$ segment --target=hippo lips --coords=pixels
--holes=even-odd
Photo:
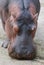
[[[10,55],[12,59],[13,58],[24,60],[22,59],[27,60],[31,60],[35,58],[36,56],[36,51],[34,50],[33,52],[26,54],[28,55],[24,54],[22,55],[15,53],[17,52],[13,52],[9,53],[9,57]]]
[[[28,45],[28,46],[22,46],[22,47],[20,46],[18,47],[17,46],[15,48],[13,48],[13,50],[11,52],[9,52],[9,56],[13,58],[20,59],[22,60],[22,59],[31,60],[34,59],[36,57],[36,48],[34,46],[30,49],[30,46]],[[21,47],[21,48],[20,48]]]

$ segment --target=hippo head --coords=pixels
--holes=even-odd
[[[37,26],[37,19],[38,13],[36,13],[36,9],[33,3],[32,3],[26,8],[27,7],[23,5],[21,8],[21,4],[18,4],[10,3],[8,7],[8,12],[7,10],[8,14],[6,12],[7,16],[5,24],[5,30],[7,35],[10,40],[10,44],[8,46],[8,51],[10,56],[14,58],[23,59],[21,58],[28,59],[33,59],[35,57],[36,53],[35,48],[33,44],[34,42],[33,43],[33,38],[34,38]]]

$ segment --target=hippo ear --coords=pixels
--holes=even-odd
[[[33,17],[33,18],[36,22],[38,19],[38,13],[36,13]]]

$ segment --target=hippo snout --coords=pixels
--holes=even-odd
[[[27,42],[25,39],[27,38],[23,39],[25,38],[21,36],[22,37],[18,36],[17,36],[14,43],[12,44],[14,45],[11,44],[8,49],[9,50],[9,54],[12,58],[23,59],[34,59],[36,55],[36,50],[34,46],[33,47],[33,42],[31,38],[29,38]],[[30,41],[30,39],[31,39],[31,40]],[[24,42],[24,40],[25,40],[25,41]]]

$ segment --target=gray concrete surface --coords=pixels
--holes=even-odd
[[[37,58],[32,61],[28,60],[21,60],[11,59],[8,54],[8,50],[1,47],[1,45],[3,41],[6,37],[6,35],[3,29],[1,22],[1,19],[0,22],[0,65],[44,65],[44,0],[39,0],[42,2],[41,5],[41,9],[38,21],[38,26],[35,38],[34,39],[35,43],[37,47]]]

